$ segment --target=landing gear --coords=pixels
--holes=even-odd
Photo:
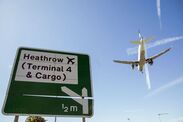
[[[134,64],[131,65],[132,67],[133,70],[135,66]]]

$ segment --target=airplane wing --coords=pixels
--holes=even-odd
[[[138,61],[126,61],[116,60],[112,60],[117,63],[128,64],[138,64],[140,62]]]
[[[168,50],[169,52],[171,48],[169,48],[163,51],[158,54],[146,59],[146,61],[153,60],[162,55],[168,52]]]

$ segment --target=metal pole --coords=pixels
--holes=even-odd
[[[161,122],[161,118],[159,117],[162,115],[158,114],[159,118],[159,121]]]
[[[14,122],[18,122],[19,116],[17,114],[14,119]]]
[[[55,122],[57,121],[56,115],[55,117]],[[56,98],[58,97],[57,95]]]
[[[85,117],[83,117],[82,120],[82,122],[86,122],[85,119]]]
[[[57,121],[56,116],[55,117],[55,122]]]
[[[129,122],[130,122],[130,118],[128,118]]]
[[[160,113],[158,114],[159,120],[161,122],[161,116],[163,115],[167,115],[169,113]]]
[[[85,117],[82,117],[82,122],[86,122],[85,119]],[[84,100],[84,97],[82,95],[82,100]]]

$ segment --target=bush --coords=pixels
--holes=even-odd
[[[46,120],[40,116],[30,116],[26,118],[25,122],[46,122]]]

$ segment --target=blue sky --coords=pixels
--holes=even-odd
[[[162,121],[173,122],[183,122],[183,71],[182,69],[183,65],[182,50],[183,40],[178,40],[148,49],[148,56],[153,55],[171,46],[172,50],[165,55],[156,60],[153,66],[149,67],[150,77],[152,84],[152,89],[148,90],[145,83],[145,76],[136,70],[131,70],[131,66],[113,63],[113,59],[128,60],[135,60],[138,55],[128,55],[126,51],[130,48],[137,46],[129,43],[129,41],[138,39],[138,33],[139,28],[144,37],[152,36],[156,38],[151,43],[167,38],[183,36],[182,24],[183,24],[183,0],[161,0],[161,16],[162,28],[160,28],[156,4],[156,0],[140,0],[136,1],[132,0],[48,0],[19,0],[15,1],[11,0],[0,0],[0,38],[1,42],[0,49],[0,54],[1,58],[0,65],[1,69],[0,86],[0,106],[2,107],[4,100],[15,55],[17,48],[21,46],[73,52],[90,54],[94,97],[94,116],[86,121],[93,122],[100,122],[102,121],[109,122],[113,121],[118,122],[128,122],[127,118],[131,118],[131,122],[159,122],[157,113],[169,113],[161,117]],[[13,116],[6,116],[0,113],[0,122],[8,122],[13,121]],[[79,118],[62,118],[56,119],[59,121],[69,122],[73,121],[78,122],[82,120]],[[45,117],[49,122],[53,122],[55,118]],[[20,122],[24,122],[25,117],[20,116]]]

